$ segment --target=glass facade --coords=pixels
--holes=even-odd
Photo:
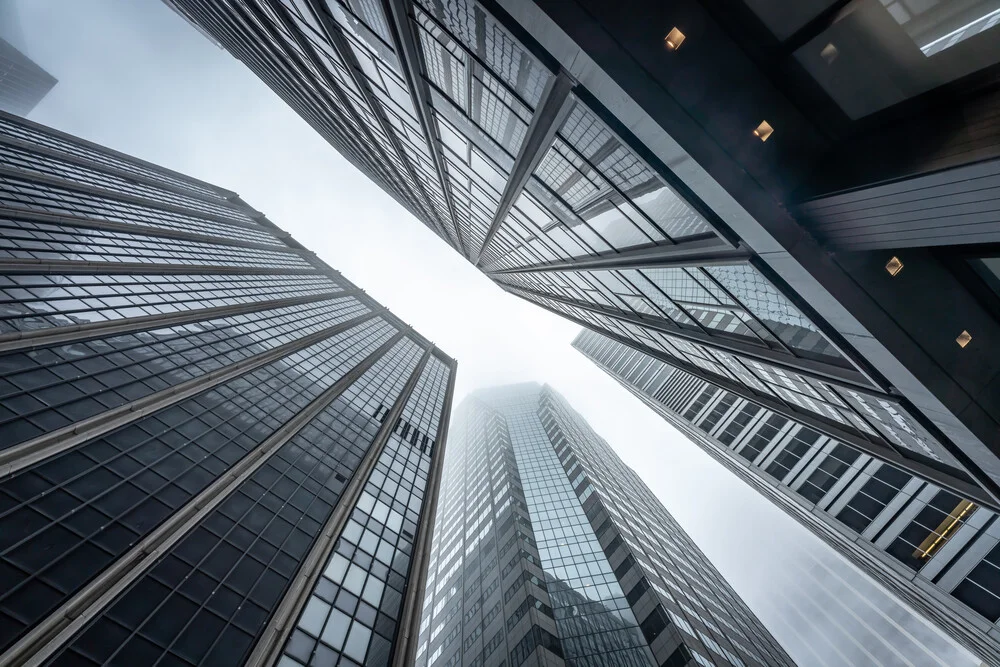
[[[862,448],[883,448],[944,485],[978,485],[987,473],[960,456],[926,410],[917,408],[890,386],[837,328],[827,322],[725,223],[683,180],[684,175],[632,133],[637,117],[621,118],[597,100],[602,92],[568,75],[567,55],[546,50],[538,41],[552,40],[551,32],[524,21],[531,3],[400,0],[380,4],[351,0],[222,1],[173,0],[168,4],[243,61],[348,158],[440,236],[506,290],[594,330],[600,331],[808,426],[818,433]],[[979,490],[978,500],[996,504],[990,490]]]
[[[582,332],[573,345],[729,469],[757,489],[903,601],[917,609],[945,633],[985,660],[1000,660],[1000,645],[989,630],[1000,620],[1000,571],[993,562],[997,540],[996,513],[897,467],[891,460],[876,457],[827,437],[596,332]]]
[[[601,666],[712,665],[773,665],[794,664],[637,476],[560,396],[548,387],[530,384],[480,390],[465,400],[457,412],[444,474],[417,651],[419,667],[568,664]]]
[[[0,573],[0,662],[57,665],[239,665],[268,656],[283,666],[311,664],[384,665],[403,660],[398,638],[416,632],[421,591],[413,561],[426,559],[429,522],[424,506],[437,494],[455,362],[300,246],[234,194],[27,121],[0,113],[0,151],[5,188],[0,213]],[[347,574],[336,575],[341,561],[352,563]]]
[[[40,102],[56,83],[56,79],[19,50],[11,43],[2,38],[7,31],[4,29],[0,31],[0,111],[25,116]],[[8,18],[16,20],[15,16]]]

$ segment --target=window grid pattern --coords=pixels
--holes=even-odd
[[[734,394],[726,392],[720,401],[713,407],[709,413],[698,425],[699,428],[707,433],[712,431],[723,417],[734,404],[737,398]]]
[[[419,666],[465,665],[479,666],[509,654],[510,664],[517,665],[536,648],[530,641],[541,622],[552,629],[553,615],[545,578],[539,567],[538,553],[505,418],[481,403],[474,410],[460,410],[451,428],[449,454],[445,463],[416,660]],[[548,650],[561,657],[559,641],[554,639]]]
[[[864,484],[859,491],[836,517],[846,525],[859,533],[864,532],[913,477],[889,465],[882,465]]]
[[[164,171],[107,150],[92,147],[71,137],[61,136],[46,131],[46,129],[6,119],[0,119],[0,132],[8,136],[82,158],[94,163],[125,171],[175,187],[195,192],[209,198],[224,201],[226,196],[210,186],[196,181],[169,174]]]
[[[577,465],[585,471],[594,491],[578,490],[582,497],[597,496],[606,515],[593,506],[587,512],[592,525],[605,530],[604,526],[612,526],[618,535],[605,549],[612,557],[620,544],[628,547],[615,573],[619,580],[630,576],[628,571],[639,571],[655,590],[664,604],[688,623],[706,633],[722,646],[725,657],[719,664],[785,665],[788,658],[755,617],[638,476],[617,457],[610,448],[558,394],[545,387],[541,408],[542,420],[565,467]],[[651,642],[659,632],[649,626],[651,616],[640,624],[647,641]],[[634,605],[645,592],[640,584],[638,589],[629,593],[629,602]],[[705,643],[701,635],[690,634],[684,641],[693,646]]]
[[[431,216],[439,222],[449,220],[445,227],[450,228],[450,214],[444,199],[442,186],[430,155],[427,143],[408,92],[398,59],[392,48],[385,19],[381,9],[373,4],[357,5],[358,13],[340,4],[330,2],[327,6],[339,26],[360,65],[381,112],[387,119],[397,143],[393,147],[398,146],[402,151],[400,158],[414,170],[418,181],[411,181],[408,170],[402,175],[415,191],[425,195],[430,207]],[[304,34],[311,35],[307,22],[299,28]],[[318,51],[326,53],[321,43],[317,43]],[[318,35],[316,42],[321,42],[323,38]]]
[[[565,658],[577,665],[617,665],[643,667],[653,664],[651,655],[622,589],[550,441],[539,415],[539,393],[522,388],[520,392],[509,390],[487,400],[502,414],[509,433],[530,515],[534,536]]]
[[[920,570],[934,552],[945,544],[951,537],[974,513],[975,507],[948,491],[940,490],[920,510],[889,545],[886,551],[906,566],[915,571]]]
[[[428,160],[424,159],[426,152],[426,138],[413,126],[408,133],[399,116],[394,114],[401,108],[381,85],[385,80],[383,76],[396,79],[393,85],[402,86],[392,64],[398,65],[390,46],[376,35],[351,12],[337,3],[329,3],[325,10],[340,27],[340,31],[357,58],[373,95],[387,104],[376,109],[349,78],[344,62],[332,48],[309,9],[301,8],[294,3],[286,3],[285,9],[292,20],[294,29],[310,43],[313,54],[302,53],[293,36],[281,25],[283,21],[274,8],[261,2],[260,8],[272,20],[285,42],[284,47],[303,54],[311,85],[325,86],[323,74],[317,69],[312,56],[316,56],[335,80],[351,106],[350,110],[363,120],[365,134],[370,135],[394,166],[394,188],[417,208],[420,218],[434,230],[447,215],[439,184]],[[411,175],[411,171],[435,184],[435,189],[426,189]],[[378,119],[380,115],[387,117],[393,129],[387,130]],[[377,20],[378,16],[368,11],[365,18],[369,21]],[[397,142],[393,142],[387,134],[391,130]],[[327,97],[338,93],[331,91]]]
[[[72,642],[68,650],[88,664],[153,664],[158,660],[187,665],[241,666],[322,529],[378,431],[373,405],[395,400],[423,352],[420,346],[405,337],[266,461],[263,465]]]
[[[291,249],[285,251],[251,248],[98,229],[76,227],[20,220],[0,219],[0,258],[54,260],[97,262],[120,262],[181,265],[203,265],[311,269],[312,265]]]
[[[787,441],[775,458],[766,468],[766,472],[777,479],[783,481],[791,471],[810,450],[819,438],[819,433],[801,426],[793,432],[791,439]]]
[[[202,198],[181,195],[169,190],[164,190],[133,179],[58,159],[50,156],[7,145],[0,154],[0,166],[38,173],[93,186],[123,194],[142,197],[243,223],[254,223],[246,211],[222,204],[217,201],[206,201]]]
[[[995,546],[984,558],[980,563],[976,565],[963,581],[959,583],[952,593],[956,598],[992,622],[1000,621],[1000,546]]]
[[[0,275],[0,334],[17,331],[33,330],[180,312],[195,309],[258,303],[265,301],[324,294],[343,290],[338,283],[323,275],[210,275],[100,274],[85,275],[65,274],[31,275]]]
[[[558,271],[502,275],[501,281],[536,291],[607,309],[609,313],[650,320],[652,326],[658,321],[667,325],[724,338],[729,337],[784,353],[790,347],[796,355],[827,361],[839,366],[848,366],[846,361],[809,320],[753,268],[745,263],[715,267],[659,268],[582,271]]]
[[[441,361],[432,356],[415,386],[329,560],[284,649],[281,666],[350,667],[359,664],[375,667],[386,667],[391,656],[408,577],[432,455],[413,446],[403,434],[402,424],[406,423],[436,437],[450,371]],[[377,408],[368,414],[380,413]]]
[[[894,449],[903,456],[923,462],[931,458],[936,464],[955,467],[958,475],[963,475],[956,460],[932,435],[898,405],[873,395],[846,388],[737,354],[619,319],[612,315],[557,301],[539,295],[538,291],[525,291],[517,281],[525,282],[523,276],[502,275],[494,277],[505,289],[526,299],[585,323],[597,331],[622,336],[654,352],[668,355],[687,365],[693,365],[706,372],[704,377],[742,385],[748,397],[762,396],[782,402],[790,413],[807,412],[854,432],[858,435]],[[594,299],[589,300],[577,298],[579,303],[594,303]],[[591,297],[599,292],[588,292]]]
[[[239,226],[224,223],[198,216],[194,213],[183,213],[141,204],[110,199],[105,195],[97,195],[53,185],[34,182],[29,179],[0,175],[0,206],[50,213],[93,218],[110,221],[175,230],[240,240],[247,240],[280,247],[284,244],[260,226]]]
[[[568,259],[612,252],[638,246],[668,243],[675,239],[695,238],[713,234],[710,226],[601,121],[580,99],[571,95],[567,115],[553,143],[544,154],[514,212],[505,221],[499,233],[496,251],[487,253],[486,270],[522,268],[558,259]]]
[[[79,590],[88,581],[258,445],[352,367],[393,335],[395,328],[376,318],[257,370],[150,415],[17,473],[0,484],[0,559],[6,581],[0,601],[0,641],[5,649],[25,630]]]
[[[942,595],[950,595],[994,624],[1000,617],[1000,550],[987,529],[993,520],[993,514],[929,483],[911,484],[915,478],[890,464],[873,461],[848,445],[816,439],[806,456],[816,455],[816,464],[794,492],[803,498],[803,513],[827,512],[855,535],[848,538],[857,544],[883,550],[909,568],[920,571],[933,558],[944,557],[946,565],[938,570],[939,574],[924,581],[926,587],[938,586]],[[652,404],[666,409],[659,412],[672,421],[669,415],[688,422],[691,418],[678,412],[697,397],[703,382],[685,384],[681,377],[688,374],[674,370],[674,384],[685,389],[668,404],[661,390],[639,389],[636,381],[650,370],[665,364],[592,331],[583,331],[573,345]],[[742,411],[723,430],[717,447],[710,447],[711,438],[695,441],[712,453],[734,447],[750,470],[759,470],[753,463],[765,449],[787,438],[787,419],[755,406],[753,418],[741,419]],[[960,530],[967,541],[966,549],[980,548],[979,560],[962,565],[964,549],[943,557],[940,549]],[[943,583],[951,566],[970,568],[957,582]],[[894,518],[905,514],[913,517],[901,523]],[[879,531],[870,529],[875,521],[879,521]],[[780,475],[790,467],[785,464],[780,468]],[[645,363],[636,363],[637,356],[645,358]],[[845,481],[835,492],[835,484]],[[984,540],[988,549],[980,549]]]
[[[799,494],[814,503],[818,503],[859,457],[860,453],[852,448],[838,443],[803,483],[798,490]]]
[[[311,28],[304,37],[321,48],[318,54],[328,73],[333,75],[348,101],[343,101],[326,84],[320,73],[276,17],[274,8],[264,4],[261,9],[276,22],[268,26],[281,37],[280,48],[305,60],[292,62],[274,58],[274,53],[264,52],[272,39],[260,23],[247,21],[236,13],[222,13],[218,7],[204,3],[186,4],[182,5],[186,14],[215,35],[246,62],[252,69],[354,164],[375,181],[401,204],[426,224],[430,224],[425,207],[402,184],[389,164],[398,166],[398,161],[389,156],[388,160],[370,143],[360,123],[366,121],[375,122],[371,112],[360,100],[359,94],[339,56],[322,36],[314,18],[308,11],[300,12],[296,5],[285,6],[300,23]],[[355,120],[354,113],[359,114],[361,120]]]
[[[189,324],[8,354],[0,356],[0,450],[211,372],[369,312],[369,308],[353,297],[348,297],[215,319]]]

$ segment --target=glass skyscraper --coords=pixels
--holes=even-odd
[[[408,637],[415,636],[456,363],[233,193],[8,114],[0,115],[0,665],[401,665]]]
[[[996,513],[881,459],[871,456],[631,348],[593,331],[580,333],[574,346],[718,461],[813,532],[874,579],[977,656],[1000,663],[1000,644],[995,626],[1000,617],[1000,526]]]
[[[446,459],[416,656],[418,667],[561,665],[627,667],[703,665],[772,666],[795,664],[638,477],[565,401],[548,386],[522,384],[473,392],[457,409]]]
[[[254,71],[348,159],[507,291],[603,333],[868,454],[896,459],[899,466],[978,503],[1000,508],[1000,459],[995,451],[1000,420],[1000,266],[995,246],[1000,240],[997,108],[1000,16],[990,0],[963,3],[862,0],[851,4],[818,0],[784,13],[775,3],[632,0],[623,6],[604,0],[169,0],[171,5]]]
[[[887,592],[821,544],[815,549],[795,543],[791,548],[768,549],[766,570],[755,568],[756,590],[740,590],[759,617],[799,664],[827,667],[854,667],[860,665],[875,667],[898,667],[904,665],[935,667],[981,667],[981,661],[948,639],[942,632],[914,614]]]
[[[0,111],[24,116],[31,112],[56,84],[57,80],[23,52],[23,39],[18,15],[12,0],[0,0]]]

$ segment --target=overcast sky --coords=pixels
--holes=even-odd
[[[830,549],[726,471],[569,346],[578,327],[502,291],[348,163],[239,62],[219,50],[156,0],[15,0],[28,55],[60,80],[32,114],[31,119],[238,192],[245,200],[459,361],[456,404],[473,388],[531,380],[550,384],[570,401],[646,481],[739,592],[803,664],[822,664],[804,650],[810,629],[795,631],[777,621],[784,608],[774,589],[788,584],[788,569],[772,556],[775,549],[824,555]],[[942,664],[969,664],[963,655],[946,651]],[[903,623],[919,634],[927,633],[910,620]],[[843,576],[857,577],[842,563]]]

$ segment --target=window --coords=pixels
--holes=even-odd
[[[912,478],[907,474],[884,463],[841,511],[837,516],[839,520],[860,534],[870,525],[886,506]]]

